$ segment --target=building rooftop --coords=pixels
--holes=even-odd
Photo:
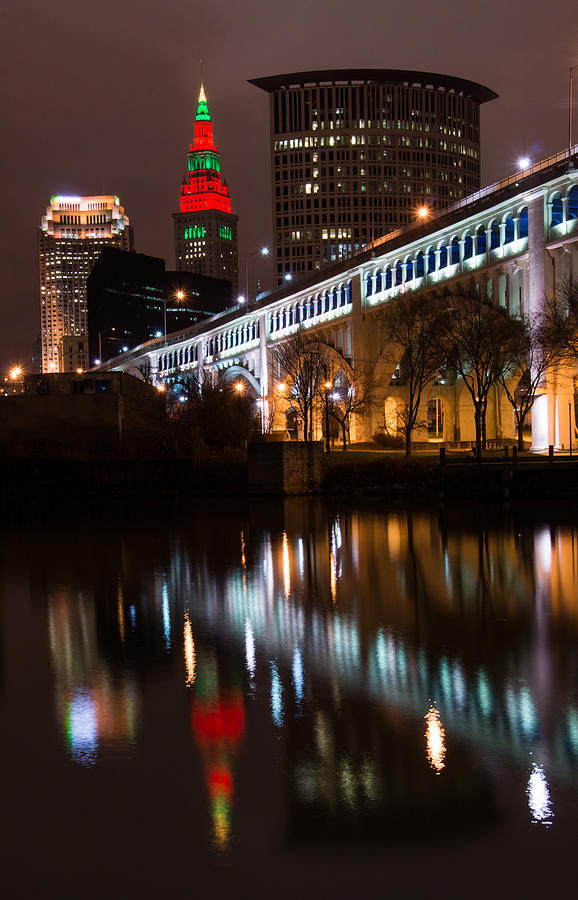
[[[335,69],[276,75],[252,79],[248,79],[250,83],[269,93],[280,90],[298,87],[333,85],[378,84],[397,85],[447,91],[463,95],[480,103],[496,99],[499,95],[490,89],[478,83],[453,76],[408,70],[388,69]]]

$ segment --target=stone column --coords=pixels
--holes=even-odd
[[[370,329],[370,320],[364,310],[362,298],[362,278],[360,270],[352,274],[352,302],[350,322],[350,333],[351,365],[354,371],[360,372],[360,367],[365,364],[374,365],[377,360],[379,349],[377,337],[379,328]],[[379,410],[370,407],[354,417],[352,432],[352,438],[357,441],[362,440],[370,440],[378,425],[382,420]]]
[[[261,400],[262,420],[262,431],[266,431],[266,426],[269,420],[269,405],[268,401],[269,391],[269,380],[267,350],[267,316],[265,312],[259,316],[259,379]]]
[[[542,311],[546,296],[546,280],[545,215],[551,208],[551,204],[546,204],[544,193],[536,193],[528,201],[528,260],[527,277],[524,282],[528,292],[524,297],[524,312],[526,316],[532,316]],[[532,410],[532,448],[538,450],[556,443],[556,421],[554,397],[547,380],[540,388]]]
[[[543,307],[545,299],[546,284],[545,265],[545,232],[544,209],[544,194],[538,194],[531,198],[528,204],[528,277],[527,282],[528,290],[527,303],[524,304],[530,315],[540,311]]]

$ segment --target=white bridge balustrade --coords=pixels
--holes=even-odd
[[[264,406],[276,391],[280,373],[272,372],[270,349],[303,328],[333,350],[334,359],[341,360],[347,379],[371,365],[381,410],[358,415],[352,429],[353,440],[367,439],[386,418],[395,425],[395,410],[404,400],[404,384],[397,385],[399,358],[383,342],[378,312],[394,297],[415,289],[437,298],[476,287],[515,317],[530,316],[564,281],[578,279],[578,146],[478,192],[434,214],[425,222],[417,223],[384,236],[355,255],[259,297],[253,305],[232,308],[200,324],[164,338],[150,341],[109,361],[99,368],[139,372],[158,381],[173,379],[181,373],[201,370],[237,379],[243,377]],[[574,372],[566,370],[548,380],[532,411],[532,443],[536,450],[551,444],[567,448],[574,428]],[[441,379],[426,391],[422,420],[435,405],[435,440],[473,441],[474,437],[473,406],[461,380]],[[488,439],[514,439],[514,415],[511,407],[497,388],[488,403],[487,432]],[[277,427],[284,428],[284,416],[291,397],[276,405]],[[424,427],[414,437],[427,441],[429,431]]]

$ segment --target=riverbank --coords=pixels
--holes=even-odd
[[[438,455],[422,454],[406,459],[402,454],[390,451],[353,450],[334,452],[323,458],[323,472],[317,493],[441,498],[578,497],[578,457],[558,456],[552,459],[527,453],[516,458],[492,451],[479,462],[468,453],[449,454],[442,464]],[[98,460],[28,459],[2,460],[0,467],[0,496],[5,503],[13,498],[45,496],[146,496],[150,495],[239,496],[249,495],[247,455],[246,451],[228,451],[196,458],[139,460],[129,459]],[[269,494],[282,493],[272,489]]]

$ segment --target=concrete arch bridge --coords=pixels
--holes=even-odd
[[[335,365],[349,382],[359,380],[361,370],[373,369],[379,406],[354,418],[352,440],[367,440],[380,424],[395,430],[405,391],[398,377],[399,355],[385,346],[377,314],[392,298],[413,290],[439,297],[479,286],[493,301],[516,317],[528,316],[541,308],[546,297],[565,281],[578,279],[578,145],[478,192],[430,216],[426,222],[420,222],[384,236],[353,257],[322,268],[258,298],[254,305],[235,307],[183,331],[148,342],[106,362],[101,368],[126,371],[135,367],[158,381],[169,380],[184,372],[202,371],[247,381],[264,411],[274,407],[277,427],[283,428],[288,401],[271,403],[278,391],[280,373],[275,370],[273,348],[302,329],[330,348]],[[439,379],[425,393],[421,418],[429,423],[414,438],[451,441],[474,440],[473,406],[461,379]],[[532,445],[537,450],[550,444],[566,448],[574,427],[574,371],[567,368],[549,378],[532,411]],[[488,399],[487,439],[514,439],[514,414],[508,400],[497,388]]]

